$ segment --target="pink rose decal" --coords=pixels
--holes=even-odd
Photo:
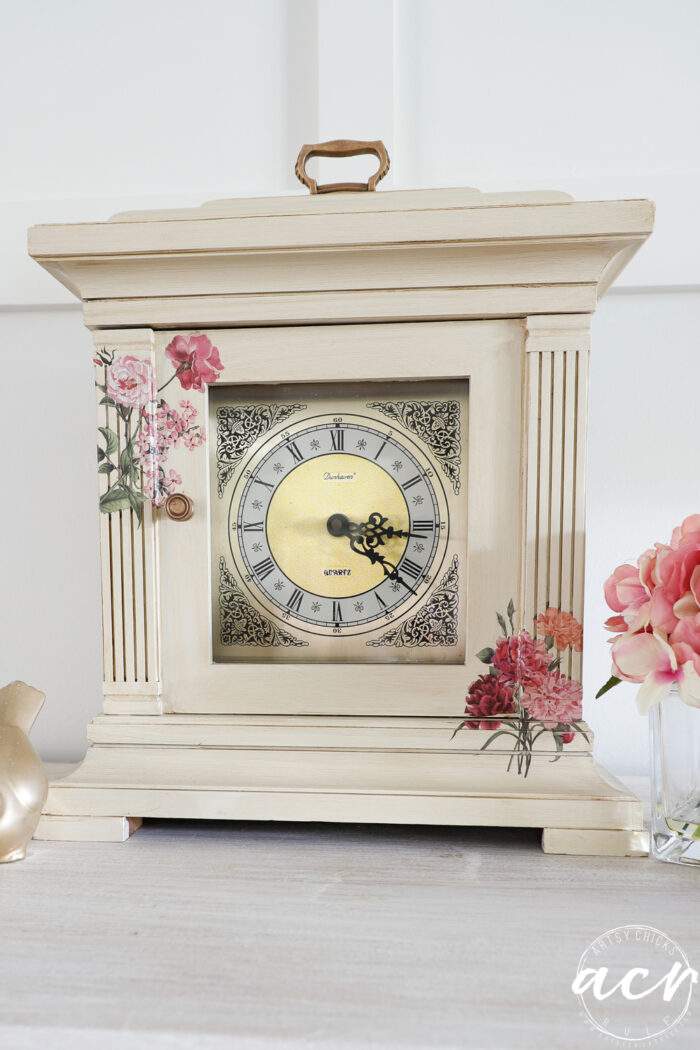
[[[118,404],[128,408],[140,408],[156,397],[157,391],[154,373],[150,362],[138,358],[132,355],[116,356],[107,370],[106,394]]]
[[[102,513],[133,512],[141,524],[145,502],[159,507],[183,482],[178,471],[164,467],[171,449],[195,450],[205,442],[205,432],[197,422],[198,412],[190,400],[181,400],[178,407],[169,405],[160,394],[178,374],[183,386],[203,390],[203,383],[215,381],[221,368],[218,352],[203,334],[190,337],[176,337],[168,347],[170,357],[176,356],[177,369],[158,389],[152,364],[131,355],[118,355],[105,347],[98,349],[95,363],[98,367],[96,384],[106,413],[105,425],[99,427],[100,438],[97,447],[98,473],[105,476],[99,506]]]
[[[165,353],[177,369],[177,375],[184,390],[204,391],[205,384],[215,383],[223,369],[218,350],[205,334],[196,334],[178,335],[174,337],[165,349]]]
[[[673,532],[669,544],[658,544],[640,556],[636,566],[629,564],[618,566],[605,585],[605,597],[614,614],[606,623],[606,627],[617,636],[611,640],[613,675],[597,696],[623,680],[642,684],[637,696],[638,708],[645,714],[653,704],[663,700],[675,682],[683,700],[693,706],[700,706],[700,514],[688,516]]]

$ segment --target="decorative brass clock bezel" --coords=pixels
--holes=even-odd
[[[231,557],[251,601],[261,606],[272,619],[284,619],[289,629],[335,638],[374,633],[404,616],[425,598],[442,566],[449,537],[449,510],[444,488],[432,462],[408,436],[386,427],[368,414],[344,412],[341,423],[336,416],[327,413],[301,414],[283,432],[277,431],[260,443],[253,454],[243,462],[229,493],[228,538]],[[251,487],[256,484],[261,465],[275,453],[276,467],[284,460],[284,446],[298,441],[300,435],[314,435],[313,440],[341,427],[348,432],[365,434],[370,442],[394,450],[414,465],[404,484],[411,484],[418,475],[431,503],[430,511],[421,509],[425,495],[421,492],[420,517],[410,509],[401,484],[382,467],[387,476],[385,484],[395,489],[406,510],[400,526],[408,525],[413,532],[415,521],[431,521],[411,546],[408,540],[388,541],[374,557],[394,559],[384,568],[367,564],[367,558],[351,552],[347,539],[336,540],[337,558],[352,567],[343,571],[367,570],[360,578],[376,577],[372,585],[334,589],[330,579],[326,588],[303,585],[298,573],[281,564],[270,535],[269,516],[284,496],[284,484],[305,467],[294,463],[271,492],[262,492],[257,500],[260,536],[246,537],[242,508],[250,501]],[[298,616],[281,595],[277,600],[267,583],[268,578],[278,576],[273,585],[284,594],[292,585],[322,608]],[[329,499],[336,499],[341,512],[351,485],[343,482],[334,486],[332,482],[308,493],[310,513],[323,494],[322,488],[336,489]],[[304,461],[306,467],[316,467],[320,477],[332,473],[329,467],[337,463],[338,454],[320,449]],[[326,532],[326,549],[333,558],[333,542],[327,535],[325,513],[309,514],[316,533]],[[355,616],[353,600],[364,604],[377,594],[384,599],[372,613],[363,609]],[[340,606],[342,620],[320,614],[328,602]],[[351,458],[371,469],[373,456],[357,449]],[[262,580],[255,575],[255,547],[266,572]],[[397,578],[392,580],[390,570],[396,568]],[[310,575],[305,565],[305,583]],[[408,563],[409,568],[403,573],[402,565]]]

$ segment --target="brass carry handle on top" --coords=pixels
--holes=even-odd
[[[339,139],[320,143],[303,145],[299,153],[294,171],[298,178],[309,190],[311,194],[360,191],[375,191],[378,182],[389,172],[390,160],[386,147],[381,140],[365,141]],[[379,162],[379,167],[366,183],[358,182],[348,182],[319,185],[305,170],[306,162],[313,157],[346,158],[359,155],[375,155]]]

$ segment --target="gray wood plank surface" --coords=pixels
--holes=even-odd
[[[587,1028],[570,987],[581,951],[597,936],[621,923],[638,922],[656,926],[679,942],[700,969],[700,872],[652,861],[542,855],[536,830],[151,821],[124,844],[33,842],[26,861],[0,867],[0,1046],[13,1050],[37,1047],[164,1048],[385,1048],[502,1047],[511,1050],[601,1047],[603,1037]],[[682,1050],[698,1043],[699,1021],[692,1013],[666,1043]]]

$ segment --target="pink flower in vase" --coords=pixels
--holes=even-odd
[[[506,680],[512,683],[520,683],[546,670],[551,660],[543,641],[533,639],[529,632],[523,631],[516,635],[498,639],[493,658],[493,665],[503,676]]]
[[[176,335],[165,349],[166,355],[176,367],[181,386],[186,390],[204,391],[205,384],[215,383],[223,369],[218,350],[205,334]]]
[[[651,601],[650,623],[654,629],[664,631],[669,637],[670,644],[687,643],[700,655],[700,514],[687,517],[679,529],[674,530],[670,546],[659,551],[652,575],[655,585]]]
[[[154,373],[150,362],[138,358],[132,355],[121,355],[115,357],[107,372],[106,392],[116,403],[129,408],[142,407],[155,398],[157,391]]]
[[[650,551],[645,554],[645,575],[647,582],[643,582],[640,573],[640,568],[629,564],[624,564],[617,567],[604,585],[605,598],[612,611],[618,615],[609,619],[605,625],[612,632],[643,629],[648,622],[651,603],[650,576],[649,571],[656,553]]]
[[[681,642],[671,645],[664,639],[663,634],[643,631],[616,637],[612,646],[613,672],[616,677],[633,682],[642,683],[637,695],[637,704],[640,712],[646,714],[653,705],[664,700],[675,682],[683,701],[692,706],[700,707],[700,653],[687,643]]]
[[[480,676],[471,684],[466,700],[465,715],[467,716],[466,727],[473,729],[496,729],[502,724],[499,720],[493,720],[495,716],[510,714],[514,712],[513,699],[513,687],[511,683],[506,682],[502,676],[485,674]]]
[[[582,719],[582,687],[580,683],[561,673],[547,672],[532,677],[524,686],[521,701],[522,706],[534,720],[542,723],[546,728],[551,729],[562,723],[567,724]]]
[[[613,677],[642,684],[637,697],[638,708],[645,714],[653,704],[663,700],[675,682],[684,702],[700,707],[700,514],[688,516],[672,533],[670,544],[657,544],[640,557],[637,568],[630,565],[619,566],[606,583],[605,592],[608,603],[616,615],[605,625],[617,635],[612,641]]]

